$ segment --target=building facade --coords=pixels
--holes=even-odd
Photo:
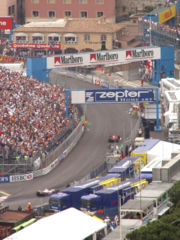
[[[13,40],[12,47],[19,51],[26,51],[30,51],[33,56],[52,54],[69,53],[73,53],[86,51],[111,50],[118,47],[119,42],[117,40],[122,36],[125,29],[124,25],[121,24],[109,23],[106,22],[105,18],[102,17],[98,19],[71,19],[65,18],[50,22],[36,22],[28,23],[13,30]]]
[[[16,15],[16,0],[1,0],[0,3],[0,17],[14,16],[13,17]]]
[[[24,0],[26,1],[25,6],[26,22],[37,21],[41,19],[46,19],[44,20],[51,19],[57,19],[66,17],[71,18],[93,18],[100,17],[104,16],[109,22],[115,22],[115,14],[116,0]]]

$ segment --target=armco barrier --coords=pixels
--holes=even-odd
[[[7,176],[0,176],[0,183],[11,182],[18,182],[30,180],[37,177],[48,174],[51,171],[68,155],[77,143],[83,134],[84,132],[83,121],[85,120],[81,120],[78,125],[74,130],[63,143],[59,146],[55,150],[51,155],[52,156],[48,156],[51,160],[50,164],[48,166],[38,170],[34,171],[31,173],[27,174],[23,174]]]
[[[71,151],[77,143],[83,134],[84,132],[84,127],[82,126],[83,122],[83,119],[78,125],[76,128],[61,145],[54,151],[50,157],[52,158],[50,159],[54,159],[54,161],[50,161],[52,162],[46,167],[39,170],[33,171],[33,174],[34,178],[37,177],[44,175],[45,175],[51,171],[67,156]]]

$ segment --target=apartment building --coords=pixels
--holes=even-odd
[[[37,21],[51,19],[57,19],[66,17],[71,18],[95,18],[104,16],[107,20],[109,22],[115,22],[116,6],[116,0],[25,0],[26,2],[25,6],[26,22]]]
[[[1,0],[0,3],[0,17],[2,17],[13,16],[14,18],[16,11],[16,0]]]
[[[73,53],[86,51],[111,50],[116,48],[131,47],[136,47],[141,43],[135,41],[135,37],[127,36],[129,42],[124,45],[124,39],[128,33],[127,26],[123,24],[107,23],[105,17],[90,19],[71,19],[65,18],[50,22],[31,22],[17,28],[13,30],[13,42],[12,47],[17,49],[17,51],[27,51],[32,56],[43,55],[52,54],[69,53]],[[133,29],[135,28],[133,25]]]

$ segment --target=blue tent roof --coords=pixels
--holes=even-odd
[[[133,153],[145,153],[149,150],[153,148],[160,140],[158,139],[146,139],[144,142],[143,146],[141,146],[137,147],[134,151],[133,149]]]

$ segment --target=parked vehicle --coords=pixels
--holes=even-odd
[[[128,178],[133,178],[138,174],[139,170],[140,167],[141,169],[142,162],[140,158],[135,156],[136,157],[126,157],[120,161],[114,166],[110,169],[109,168],[108,173],[115,174],[115,173],[120,175],[122,181],[126,180]]]
[[[98,177],[85,182],[78,185],[69,187],[63,190],[59,193],[51,195],[49,201],[49,208],[52,209],[61,211],[70,207],[74,207],[80,209],[81,204],[80,203],[81,196],[89,194],[97,191],[105,187],[119,183],[121,179],[118,174],[107,174],[106,176],[102,177]]]
[[[81,197],[81,209],[89,211],[100,217],[104,217],[107,215],[111,218],[113,219],[115,215],[120,214],[118,213],[120,204],[122,205],[130,199],[133,199],[135,194],[140,191],[140,189],[143,185],[144,187],[149,184],[146,180],[136,179],[130,179],[108,188],[97,191],[95,194],[91,194],[87,195]]]

